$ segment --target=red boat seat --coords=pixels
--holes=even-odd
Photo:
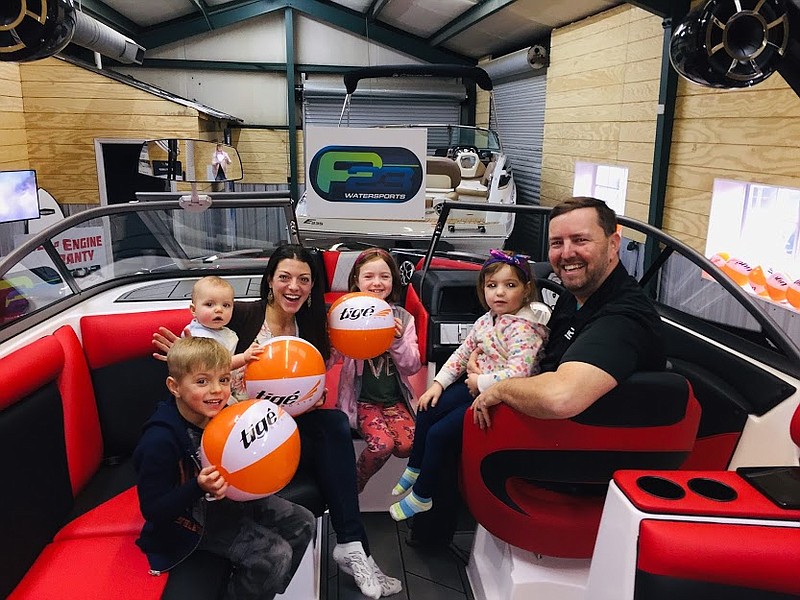
[[[330,304],[340,297],[349,292],[348,285],[348,277],[355,261],[361,252],[359,251],[349,251],[323,250],[322,254],[326,280],[326,285],[324,295],[326,305]]]
[[[463,493],[468,507],[478,523],[495,536],[515,546],[543,555],[568,558],[589,558],[592,554],[607,486],[616,470],[625,468],[672,469],[679,467],[693,447],[700,418],[700,407],[687,380],[679,374],[667,372],[635,373],[577,417],[564,420],[543,420],[529,417],[502,404],[493,408],[492,427],[484,431],[474,425],[471,409],[465,414],[461,469]]]

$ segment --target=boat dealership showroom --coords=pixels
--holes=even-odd
[[[0,525],[0,597],[12,600],[365,600],[666,600],[670,598],[756,600],[800,599],[800,62],[800,0],[1,0],[0,9],[0,446],[8,476]]]

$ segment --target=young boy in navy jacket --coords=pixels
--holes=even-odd
[[[186,337],[176,341],[167,354],[169,376],[166,383],[173,398],[160,404],[147,423],[134,455],[140,506],[146,522],[137,543],[147,555],[153,574],[180,568],[195,550],[201,549],[229,560],[233,567],[224,597],[239,600],[253,599],[266,600],[285,590],[297,568],[314,534],[315,518],[307,509],[274,495],[247,502],[234,502],[224,497],[228,485],[215,466],[201,468],[198,450],[204,427],[226,404],[230,395],[231,353],[211,338]]]

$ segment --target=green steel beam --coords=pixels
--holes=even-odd
[[[238,62],[230,61],[198,60],[170,59],[152,59],[145,58],[143,63],[136,68],[171,69],[175,69],[199,71],[228,71],[274,73],[287,73],[287,63]],[[360,67],[362,65],[334,65],[296,64],[294,68],[296,72],[323,74],[341,74]]]
[[[475,24],[516,1],[517,0],[485,0],[466,11],[459,17],[450,22],[444,27],[435,33],[429,40],[430,46],[438,46],[448,40],[462,32]]]
[[[237,2],[231,2],[213,8],[209,8],[205,16],[199,13],[195,13],[169,21],[144,29],[137,40],[141,44],[148,49],[155,48],[203,33],[208,31],[209,25],[214,29],[218,29],[286,8],[288,4],[285,0],[241,0]]]
[[[320,21],[345,30],[428,62],[438,63],[475,64],[474,60],[459,54],[430,46],[425,39],[402,32],[398,29],[376,22],[368,23],[363,14],[338,5],[329,4],[321,0],[243,0],[226,4],[208,11],[208,18],[215,29],[287,8],[291,8]],[[208,31],[208,25],[202,15],[198,13],[145,29],[139,34],[136,41],[150,49],[181,40]]]
[[[100,0],[81,0],[80,7],[86,12],[100,21],[108,25],[120,33],[138,42],[138,37],[142,31],[141,27]]]
[[[658,111],[656,125],[648,220],[649,224],[660,229],[663,224],[663,220],[674,122],[678,80],[678,73],[671,67],[669,48],[673,30],[688,13],[691,0],[674,0],[671,4],[670,18],[665,19],[662,49],[661,72]],[[646,269],[655,259],[659,250],[652,237],[648,237],[645,249],[644,265]]]
[[[208,26],[209,30],[213,30],[215,28],[211,22],[208,14],[209,8],[204,0],[192,0],[194,4],[198,7],[206,21]]]
[[[366,12],[368,20],[371,22],[375,21],[380,13],[389,1],[390,0],[373,0]]]
[[[295,206],[299,201],[298,185],[299,175],[297,151],[297,130],[295,98],[295,45],[294,11],[290,8],[286,8],[284,14],[286,45],[286,71],[287,103],[290,179],[289,183],[290,195]]]
[[[288,0],[288,4],[297,10],[325,23],[342,28],[350,32],[428,62],[435,63],[476,64],[475,60],[447,50],[433,47],[423,38],[405,33],[400,30],[378,22],[368,23],[363,14],[340,6],[326,3],[319,0]]]

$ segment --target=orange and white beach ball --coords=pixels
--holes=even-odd
[[[776,302],[781,302],[786,300],[786,295],[789,285],[787,278],[780,273],[773,273],[767,278],[766,285],[767,291],[771,299]]]
[[[298,467],[300,456],[300,437],[295,421],[286,411],[267,401],[247,400],[225,408],[208,422],[201,439],[200,450],[201,463],[204,467],[214,465],[229,485],[226,495],[229,499],[239,501],[251,500],[267,496],[280,490],[292,479]]]
[[[357,359],[369,359],[384,353],[390,346],[393,340],[395,329],[394,315],[391,306],[383,300],[371,294],[359,292],[353,292],[338,298],[331,306],[328,313],[329,334],[332,345],[344,355]]]
[[[264,349],[257,359],[248,363],[245,368],[244,379],[247,393],[250,398],[267,400],[281,407],[292,416],[297,416],[312,408],[322,397],[325,389],[326,364],[321,354],[313,344],[301,338],[292,336],[280,336],[271,339],[264,345]]]

